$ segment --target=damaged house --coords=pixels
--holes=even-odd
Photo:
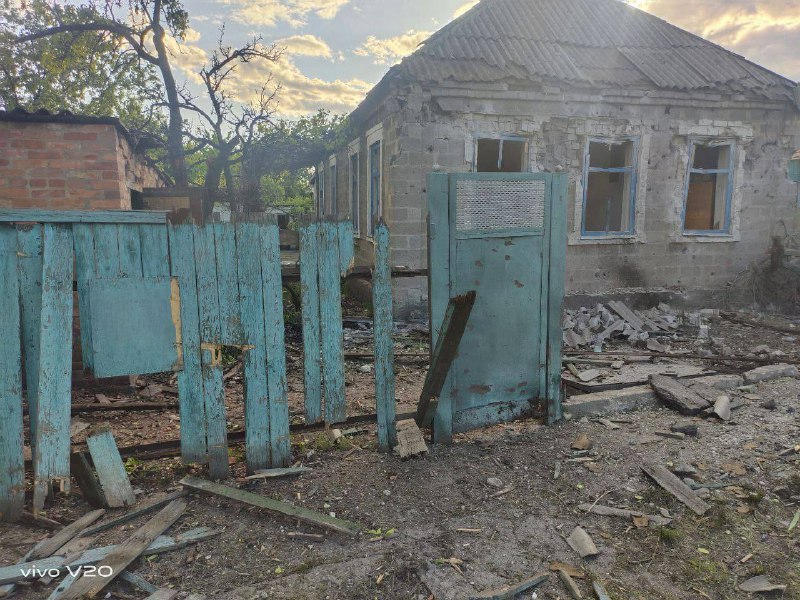
[[[351,216],[357,237],[357,263],[371,264],[373,224],[382,216],[392,232],[392,263],[413,268],[427,267],[427,175],[432,172],[564,172],[568,173],[568,238],[566,290],[569,296],[669,291],[692,303],[708,301],[751,263],[766,256],[773,235],[798,230],[798,187],[786,177],[788,161],[800,144],[800,96],[795,83],[699,37],[616,0],[485,0],[448,25],[387,73],[352,114],[352,141],[317,166],[316,195],[320,215]],[[426,309],[427,283],[423,277],[395,282],[395,302],[401,313]]]

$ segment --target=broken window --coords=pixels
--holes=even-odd
[[[732,161],[732,144],[698,143],[692,143],[688,183],[685,200],[683,228],[685,232],[702,233],[725,233],[729,232]]]
[[[634,227],[635,203],[634,175],[635,145],[634,140],[614,141],[590,140],[589,144],[584,184],[583,222],[582,235],[633,234]]]
[[[477,142],[475,168],[475,172],[504,172],[508,173],[523,172],[525,168],[526,141],[522,139],[503,138],[499,139],[485,138],[479,138]]]

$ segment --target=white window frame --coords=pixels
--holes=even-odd
[[[333,217],[338,216],[338,171],[336,155],[334,154],[329,157],[327,163],[327,173],[329,176],[329,181],[326,181],[327,187],[327,192],[326,204],[328,204],[326,215]]]
[[[373,240],[374,228],[377,220],[383,216],[383,190],[384,186],[383,165],[383,124],[381,123],[368,130],[366,136],[367,173],[368,177],[367,227],[367,238]],[[378,165],[379,188],[377,191],[377,209],[374,216],[377,218],[373,219],[372,205],[373,198],[372,157],[372,147],[379,142]]]
[[[736,160],[737,148],[736,140],[730,138],[702,137],[690,137],[688,141],[688,157],[681,211],[680,228],[681,234],[686,237],[711,237],[728,238],[732,236],[733,224],[734,184],[737,164]],[[727,179],[724,199],[725,203],[724,224],[723,228],[714,230],[688,230],[685,226],[688,197],[692,175],[697,173],[725,174]],[[695,150],[697,146],[722,147],[728,147],[728,163],[723,168],[711,169],[699,169],[694,167]]]
[[[348,145],[348,186],[350,201],[350,216],[353,226],[354,237],[361,238],[360,217],[360,192],[361,188],[360,183],[361,166],[360,145],[360,140],[355,140]],[[356,156],[356,174],[353,173],[353,157]],[[353,184],[355,182],[355,191]],[[355,174],[355,180],[353,179]]]
[[[316,180],[317,196],[317,216],[321,217],[325,215],[325,191],[326,167],[325,163],[322,162],[317,165],[317,176]]]

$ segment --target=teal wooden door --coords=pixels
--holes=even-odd
[[[448,440],[453,433],[546,411],[551,422],[560,418],[560,316],[563,297],[564,257],[566,249],[565,200],[566,177],[561,174],[536,173],[431,174],[429,182],[429,294],[434,344],[449,298],[473,290],[477,295],[470,319],[441,396],[434,424],[434,438],[439,441]]]

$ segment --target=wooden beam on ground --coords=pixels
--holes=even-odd
[[[95,535],[138,518],[162,507],[173,501],[186,496],[185,490],[181,490],[156,499],[145,505],[130,511],[113,519],[93,526],[86,529],[81,535],[86,536]]]
[[[105,575],[98,572],[96,576],[90,577],[84,575],[79,579],[62,595],[61,600],[77,600],[83,597],[93,598],[99,594],[117,575],[121,573],[149,547],[156,539],[160,535],[175,523],[186,510],[186,503],[181,500],[175,500],[166,507],[124,542],[117,546],[104,560],[104,565],[110,568],[110,575]]]
[[[67,543],[74,538],[84,534],[87,527],[104,515],[106,511],[103,509],[99,509],[90,512],[58,531],[52,536],[38,543],[28,557],[29,561],[48,557],[54,554]]]
[[[525,580],[517,584],[502,587],[497,589],[491,590],[470,596],[470,600],[510,600],[514,598],[518,595],[539,585],[547,580],[549,575],[545,573]]]
[[[421,392],[415,420],[420,427],[427,427],[432,423],[437,403],[434,399],[438,398],[443,388],[451,366],[455,358],[475,301],[476,291],[470,291],[465,294],[450,299],[445,313],[440,331],[431,359],[431,363]]]
[[[641,469],[660,486],[674,496],[698,515],[703,515],[706,511],[710,509],[710,506],[702,500],[687,486],[677,477],[664,467],[659,465],[644,465]]]
[[[184,486],[190,489],[226,498],[247,504],[332,530],[350,535],[356,535],[364,528],[359,524],[336,518],[287,503],[262,496],[253,493],[212,482],[191,476],[186,476],[179,482]]]
[[[268,479],[299,475],[307,472],[311,472],[311,468],[304,467],[292,467],[282,468],[264,469],[256,470],[252,475],[244,477],[247,480]]]

